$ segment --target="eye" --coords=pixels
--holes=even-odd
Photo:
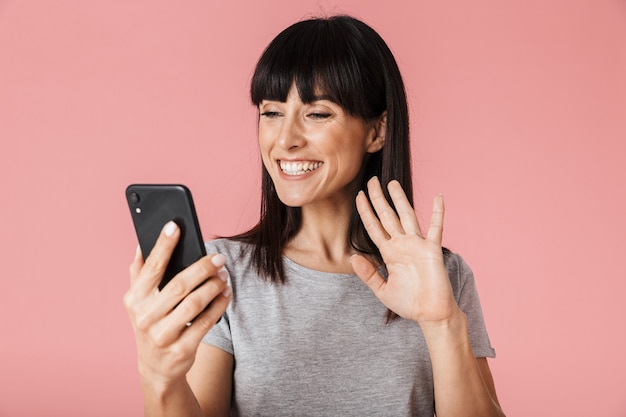
[[[313,112],[308,115],[310,118],[318,120],[321,120],[329,118],[332,115],[329,113],[317,112]]]
[[[261,113],[260,114],[261,117],[270,118],[275,118],[280,116],[280,113],[276,111],[265,111]]]

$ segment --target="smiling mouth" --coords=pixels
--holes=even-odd
[[[324,162],[304,161],[290,162],[282,161],[278,161],[280,168],[283,173],[287,175],[292,176],[302,175],[313,171],[319,168]]]

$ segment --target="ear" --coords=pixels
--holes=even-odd
[[[366,150],[369,153],[373,153],[377,152],[383,148],[385,142],[386,134],[387,113],[385,110],[382,114],[374,124],[373,129],[373,136]]]

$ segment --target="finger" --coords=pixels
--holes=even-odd
[[[382,300],[384,289],[386,285],[386,281],[385,281],[371,262],[361,255],[355,255],[357,254],[351,256],[350,261],[355,272],[359,277],[373,292],[378,298]]]
[[[437,195],[433,200],[433,205],[431,218],[427,236],[427,240],[434,242],[441,245],[442,241],[443,230],[444,208],[444,202],[443,195]]]
[[[166,285],[157,296],[157,300],[151,313],[157,317],[162,317],[168,314],[187,297],[212,277],[219,277],[222,282],[226,282],[229,274],[220,272],[223,268],[225,260],[224,255],[218,254],[210,254],[200,259],[179,273],[171,280]],[[199,309],[192,317],[189,317],[187,321],[194,317],[203,309]]]
[[[211,328],[218,322],[225,312],[232,298],[232,290],[230,286],[227,286],[220,294],[213,299],[207,308],[194,319],[190,326],[186,326],[184,330],[184,337],[192,340],[197,345]]]
[[[184,298],[176,308],[163,319],[156,324],[153,337],[155,341],[158,345],[165,346],[170,344],[180,337],[180,333],[188,327],[193,326],[193,323],[189,324],[202,314],[205,309],[210,310],[213,301],[223,295],[225,290],[230,288],[226,282],[215,276],[205,282]],[[219,317],[218,315],[213,323],[218,321]],[[230,297],[228,291],[226,298]],[[204,322],[204,327],[208,324]]]
[[[363,191],[361,191],[357,194],[356,203],[357,211],[359,214],[364,227],[372,240],[379,248],[381,244],[389,238],[389,234],[385,231],[376,215],[375,215],[373,210],[367,197]]]
[[[215,254],[206,256],[195,262],[172,278],[160,292],[155,289],[148,303],[136,313],[137,327],[141,329],[150,329],[155,323],[159,323],[156,337],[160,340],[171,340],[171,329],[175,329],[186,323],[198,314],[211,300],[193,298],[182,309],[194,310],[195,314],[188,313],[189,317],[172,319],[169,317],[180,303],[192,292],[211,277],[215,277],[216,281],[211,285],[215,286],[218,280],[224,283],[228,282],[228,274],[223,267],[226,258],[222,255]],[[194,308],[196,303],[202,303],[201,307]],[[135,294],[130,294],[131,301]],[[198,295],[203,296],[202,290]],[[213,298],[215,294],[209,297]]]
[[[397,180],[392,180],[388,185],[388,190],[394,204],[404,231],[407,233],[414,233],[421,237],[423,237],[415,212],[402,187]]]
[[[138,245],[136,249],[134,259],[129,267],[130,283],[130,287],[124,295],[123,300],[124,305],[129,313],[131,317],[133,317],[138,306],[138,300],[136,296],[136,289],[134,284],[137,282],[137,277],[138,277],[144,262],[139,245]]]
[[[195,289],[182,300],[166,318],[166,322],[170,322],[172,326],[180,328],[186,327],[197,317],[221,294],[225,291],[231,291],[229,284],[225,281],[216,276],[209,279]]]
[[[169,221],[163,228],[160,235],[145,262],[137,279],[137,285],[140,286],[144,294],[151,294],[157,288],[171,257],[172,253],[178,242],[180,234],[180,230],[174,221]]]
[[[129,268],[131,288],[133,285],[136,281],[138,276],[144,263],[143,257],[141,252],[141,248],[138,244],[135,253],[134,258]]]
[[[399,220],[397,214],[386,199],[379,181],[377,177],[374,177],[367,182],[369,195],[372,205],[381,223],[385,230],[389,235],[399,234],[403,234],[405,233]]]

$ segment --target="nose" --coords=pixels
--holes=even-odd
[[[285,116],[279,132],[278,145],[285,149],[293,149],[300,148],[306,144],[306,140],[302,123],[295,114]]]

